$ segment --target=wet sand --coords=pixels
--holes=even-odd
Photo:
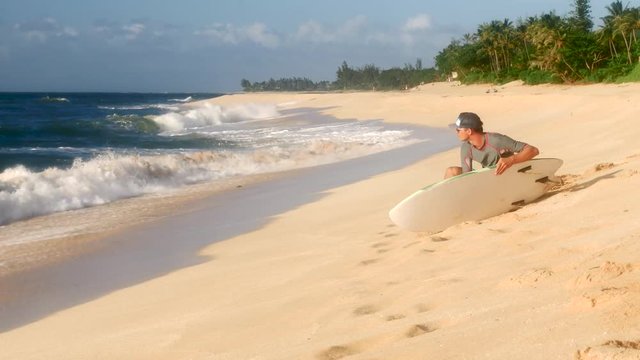
[[[35,238],[25,244],[4,247],[5,251],[2,257],[7,265],[0,274],[0,332],[11,330],[66,308],[87,302],[115,290],[128,287],[180,269],[215,259],[199,257],[198,252],[208,245],[259,229],[279,214],[322,197],[324,191],[404,166],[455,145],[444,130],[413,127],[415,137],[427,140],[411,146],[338,163],[280,173],[265,174],[198,185],[169,194],[130,199],[107,205],[107,209],[97,207],[36,218],[4,228],[2,234],[5,238],[34,228],[43,229],[61,222],[74,223],[84,214],[85,221],[75,235],[49,239],[43,234],[46,230],[32,231]],[[104,224],[96,217],[104,217],[110,214],[117,217]]]

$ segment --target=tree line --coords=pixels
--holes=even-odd
[[[306,78],[295,77],[291,78],[272,79],[265,81],[253,83],[246,79],[242,79],[241,84],[244,91],[320,91],[343,90],[387,90],[411,88],[421,84],[435,81],[438,76],[435,68],[423,68],[421,59],[417,59],[416,64],[407,64],[402,68],[396,67],[382,70],[376,66],[371,64],[356,68],[349,66],[345,60],[336,72],[336,80],[332,82],[326,81],[314,82]]]
[[[286,78],[253,83],[243,78],[241,85],[245,91],[274,91],[381,90],[405,89],[426,83],[455,77],[465,83],[484,82],[502,83],[519,79],[529,84],[549,83],[610,82],[623,78],[632,81],[640,81],[640,44],[637,39],[640,28],[640,7],[634,7],[617,0],[608,5],[600,27],[594,30],[590,0],[572,0],[571,12],[565,16],[559,16],[552,11],[512,22],[509,18],[480,24],[475,32],[466,34],[461,39],[453,39],[448,46],[440,51],[435,58],[435,68],[423,68],[419,58],[415,65],[407,64],[402,68],[397,67],[383,70],[371,64],[356,68],[350,67],[345,60],[336,72],[336,81],[314,82],[305,78]]]
[[[491,21],[480,25],[474,33],[466,34],[460,39],[454,39],[446,48],[439,52],[435,59],[436,66],[441,73],[457,73],[464,82],[501,82],[517,79],[523,80],[527,83],[574,82],[581,81],[594,82],[613,81],[629,73],[639,61],[640,47],[637,40],[637,34],[640,29],[640,8],[625,5],[620,1],[615,1],[606,7],[607,15],[602,18],[603,25],[594,31],[589,0],[573,0],[571,13],[563,18],[552,12],[518,20],[515,24],[508,19]]]
[[[293,78],[283,78],[276,80],[272,78],[268,81],[256,82],[252,83],[246,79],[242,79],[241,84],[243,90],[248,92],[263,91],[327,91],[332,90],[332,83],[328,81],[313,82],[313,81],[307,78],[291,77]]]

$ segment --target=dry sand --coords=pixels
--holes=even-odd
[[[0,359],[562,359],[640,359],[640,152],[637,119],[640,108],[640,85],[538,86],[459,86],[432,83],[407,92],[324,94],[242,94],[213,99],[220,104],[263,102],[284,104],[291,108],[316,108],[337,118],[370,119],[445,127],[462,111],[479,112],[487,130],[505,133],[540,148],[542,157],[558,157],[566,161],[559,171],[566,183],[541,200],[515,211],[480,222],[463,223],[436,234],[409,233],[396,228],[388,219],[387,211],[411,192],[441,178],[445,167],[459,162],[457,149],[441,153],[398,171],[389,172],[327,192],[321,199],[283,213],[260,229],[204,248],[200,255],[209,260],[103,296],[0,334]]]

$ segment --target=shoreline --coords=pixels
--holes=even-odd
[[[637,195],[640,187],[640,151],[632,146],[638,133],[635,118],[640,106],[639,84],[577,87],[544,86],[540,87],[506,86],[491,94],[483,86],[453,87],[440,84],[401,93],[362,93],[343,95],[294,94],[236,95],[213,99],[214,103],[262,101],[289,103],[291,107],[314,108],[340,119],[372,119],[445,128],[460,111],[478,111],[485,123],[485,130],[502,132],[541,148],[540,157],[556,157],[565,160],[559,172],[566,186],[519,210],[482,221],[459,224],[435,235],[403,232],[390,223],[386,212],[403,198],[424,185],[440,180],[445,167],[458,161],[457,149],[442,151],[426,158],[405,159],[405,163],[350,183],[334,185],[272,217],[265,225],[198,250],[201,261],[58,310],[0,335],[0,354],[12,358],[84,359],[97,357],[116,359],[228,358],[299,359],[442,358],[543,359],[636,357],[640,318],[640,263],[635,255],[640,251]]]
[[[437,129],[414,129],[421,134],[418,138],[430,135],[433,140],[340,162],[279,172],[232,178],[219,182],[202,183],[167,194],[159,194],[122,200],[100,207],[93,207],[35,218],[16,224],[3,234],[6,239],[30,226],[43,228],[58,222],[74,222],[83,213],[88,223],[80,225],[79,234],[55,239],[36,240],[31,243],[15,245],[16,251],[7,251],[0,260],[13,261],[13,268],[6,266],[0,274],[0,333],[33,321],[55,311],[88,301],[105,293],[136,284],[198,263],[198,252],[202,248],[238,235],[261,228],[270,218],[313,199],[317,193],[399,167],[452,145],[449,141],[436,140],[445,137]],[[9,257],[24,254],[31,257],[34,251],[43,252],[37,263],[21,263]],[[143,214],[133,219],[122,217],[139,211]],[[97,224],[97,215],[106,216],[105,223]],[[207,235],[202,234],[200,228],[213,232]],[[251,204],[252,199],[261,199],[260,204]],[[91,233],[88,228],[96,225],[100,226]],[[275,194],[283,194],[281,200]],[[13,250],[10,245],[4,249]],[[251,207],[243,211],[243,206]],[[97,281],[100,285],[90,284]]]
[[[0,279],[25,270],[35,270],[87,252],[98,251],[102,240],[132,229],[160,221],[164,218],[191,211],[191,207],[195,206],[201,197],[211,197],[221,192],[232,191],[237,188],[274,178],[278,174],[272,173],[240,177],[196,184],[160,193],[149,194],[117,200],[107,204],[54,213],[17,221],[0,227],[0,246],[3,251],[0,255]],[[34,254],[39,254],[42,258],[28,258]],[[128,214],[137,214],[133,218]],[[65,227],[59,224],[70,224]]]
[[[94,246],[96,241],[121,232],[127,229],[153,221],[157,221],[176,212],[175,206],[186,208],[178,211],[187,211],[195,199],[208,196],[223,191],[228,191],[245,183],[259,182],[301,169],[324,163],[321,161],[316,164],[310,163],[295,167],[243,175],[235,175],[225,178],[215,179],[156,192],[117,199],[102,205],[95,205],[77,209],[56,212],[19,220],[0,226],[0,278],[31,266],[40,267],[89,250],[84,249],[85,245]],[[321,114],[316,109],[283,109],[281,119],[294,119],[299,118],[318,123],[337,121],[333,117]],[[411,125],[386,124],[387,130],[405,130],[418,131],[424,137],[430,131]],[[190,103],[195,107],[216,98]],[[352,154],[353,158],[362,157],[362,154]],[[58,245],[63,243],[77,244],[73,246]],[[39,259],[28,259],[35,254]]]

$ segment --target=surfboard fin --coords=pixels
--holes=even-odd
[[[532,169],[532,166],[529,165],[529,166],[524,167],[518,170],[519,173],[524,173]]]
[[[537,183],[542,183],[544,184],[550,181],[549,177],[547,176],[540,178],[534,181]]]
[[[524,206],[525,204],[525,200],[520,200],[518,201],[512,202],[511,205],[516,206]]]

